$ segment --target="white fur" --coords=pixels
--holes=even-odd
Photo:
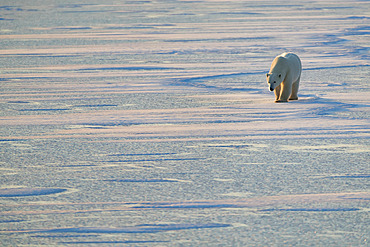
[[[276,98],[275,102],[286,102],[289,100],[298,100],[298,91],[301,74],[302,68],[301,62],[298,56],[292,53],[283,53],[274,59],[271,66],[270,71],[267,75],[267,81],[270,87],[270,91],[274,91]]]

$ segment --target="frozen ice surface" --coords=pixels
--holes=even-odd
[[[365,1],[252,1],[220,1],[212,0],[190,1],[62,1],[26,1],[1,1],[0,6],[0,83],[1,87],[0,110],[0,242],[2,246],[62,245],[195,246],[367,246],[369,241],[369,67],[369,3]],[[303,65],[302,81],[298,101],[281,104],[274,104],[274,95],[266,88],[265,75],[274,57],[286,50],[300,55]]]

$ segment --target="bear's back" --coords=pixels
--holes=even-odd
[[[290,53],[284,52],[286,53],[282,53],[279,57],[283,57],[287,59],[290,63],[292,67],[295,71],[296,73],[300,75],[302,68],[301,62],[299,58],[296,54],[292,53]]]
[[[279,56],[281,57],[288,58],[286,59],[293,60],[298,60],[300,61],[299,57],[295,54],[293,53],[284,52],[286,53],[283,53]]]

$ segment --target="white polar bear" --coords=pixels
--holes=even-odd
[[[287,102],[289,98],[289,100],[298,100],[298,91],[300,79],[302,68],[301,62],[298,56],[292,53],[283,53],[275,58],[272,63],[269,73],[267,73],[267,82],[269,85],[271,91],[275,91],[276,98],[275,102]]]

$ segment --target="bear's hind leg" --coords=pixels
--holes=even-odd
[[[293,82],[292,89],[292,93],[289,99],[290,100],[298,100],[298,90],[299,88],[300,76],[294,84]]]

